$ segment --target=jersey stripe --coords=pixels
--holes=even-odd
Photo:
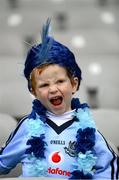
[[[16,128],[10,135],[8,138],[8,139],[5,144],[5,146],[0,149],[0,153],[1,155],[3,151],[6,147],[11,141],[17,132],[21,125],[27,118],[29,116],[26,116],[22,119],[21,119]]]
[[[117,166],[116,179],[118,180],[119,178],[119,157],[117,157]]]
[[[97,131],[100,133],[104,140],[107,146],[107,147],[112,154],[113,157],[110,163],[111,167],[111,180],[115,179],[114,178],[115,170],[114,166],[114,162],[116,158],[115,154],[113,150],[109,145],[105,138],[100,132],[101,131]]]

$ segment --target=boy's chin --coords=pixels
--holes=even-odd
[[[51,110],[50,110],[53,114],[58,115],[64,114],[65,112],[70,111],[65,108],[56,107],[54,108]]]

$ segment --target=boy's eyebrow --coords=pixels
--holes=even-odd
[[[48,82],[47,82],[43,81],[45,82],[41,82],[38,84],[48,84]]]
[[[49,84],[49,82],[44,80],[40,80],[40,82],[38,81],[39,86],[40,85],[45,84]]]

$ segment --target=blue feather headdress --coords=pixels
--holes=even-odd
[[[31,72],[35,68],[45,64],[57,64],[61,66],[66,68],[71,74],[72,76],[77,77],[78,77],[79,83],[80,85],[80,80],[82,79],[81,74],[81,70],[77,63],[76,62],[74,54],[65,46],[62,44],[56,41],[51,37],[49,35],[50,23],[50,19],[48,19],[42,29],[41,38],[42,42],[40,44],[36,45],[33,46],[29,51],[27,55],[25,63],[24,74],[27,80],[29,81]]]

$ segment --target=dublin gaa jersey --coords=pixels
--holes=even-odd
[[[44,174],[40,174],[37,176],[44,176],[48,177],[70,179],[72,173],[78,165],[77,157],[78,155],[75,148],[76,142],[76,134],[78,130],[79,126],[79,122],[74,118],[62,123],[58,125],[52,120],[47,118],[45,123],[42,125],[45,130],[45,143],[46,141],[45,157],[46,165],[42,164],[38,165],[41,170],[45,165],[46,171]],[[25,151],[31,146],[26,142],[28,142],[29,136],[28,124],[29,118],[24,118],[18,125],[14,132],[12,133],[7,142],[5,147],[1,148],[0,155],[0,174],[7,173],[12,169],[19,163],[22,163],[22,177],[36,176],[34,174],[30,175],[28,172],[33,170],[33,162],[37,163],[37,161],[34,161],[29,158],[29,154]],[[94,150],[96,154],[97,158],[94,172],[93,179],[118,179],[119,167],[118,157],[107,143],[103,136],[96,130],[95,134],[96,136]]]

